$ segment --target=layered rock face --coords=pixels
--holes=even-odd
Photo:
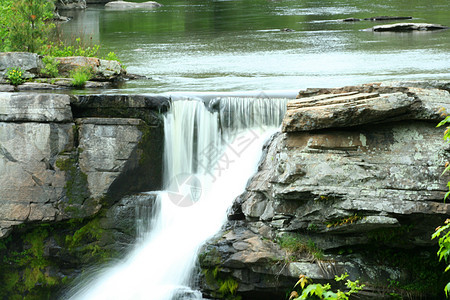
[[[329,281],[336,275],[348,272],[351,279],[361,279],[366,285],[363,297],[387,295],[391,292],[417,294],[438,298],[440,269],[437,265],[434,244],[429,237],[450,213],[450,205],[443,202],[448,175],[440,176],[449,157],[449,147],[442,139],[443,130],[435,128],[441,117],[442,108],[450,110],[450,93],[444,90],[394,86],[383,83],[337,89],[313,89],[300,92],[298,99],[289,101],[281,132],[267,144],[264,158],[246,190],[235,202],[229,214],[229,220],[223,232],[207,245],[199,258],[203,274],[201,284],[206,294],[216,297],[225,297],[227,293],[241,296],[245,299],[282,299],[301,273],[317,281]],[[223,288],[225,283],[233,283],[233,290]],[[428,282],[419,279],[428,276]]]
[[[154,117],[151,125],[137,118],[94,118],[90,117],[72,118],[71,99],[68,95],[0,93],[0,238],[8,234],[14,225],[30,222],[46,222],[74,218],[83,218],[94,215],[108,199],[112,203],[124,194],[158,187],[160,180],[153,177],[153,182],[149,182],[148,169],[153,168],[159,173],[161,157],[155,156],[153,160],[147,157],[161,151],[160,146],[146,148],[142,145],[162,140],[161,129]],[[84,115],[88,115],[89,104],[85,104]],[[135,177],[143,177],[145,181]],[[84,106],[78,103],[78,108]]]
[[[163,142],[163,131],[160,112],[167,107],[168,99],[139,96],[135,98],[128,96],[75,96],[52,94],[42,94],[0,93],[0,254],[3,258],[0,262],[0,298],[21,297],[25,295],[39,299],[54,298],[58,289],[80,273],[83,269],[120,255],[136,238],[136,212],[143,206],[145,211],[151,211],[153,197],[146,194],[123,197],[127,195],[161,188]]]

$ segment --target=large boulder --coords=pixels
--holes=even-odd
[[[0,78],[6,73],[9,68],[18,67],[25,71],[24,77],[32,78],[36,76],[43,67],[42,61],[38,55],[34,53],[24,52],[0,52]]]
[[[60,57],[55,59],[59,62],[58,69],[59,75],[62,76],[70,77],[71,73],[77,69],[82,68],[86,68],[91,70],[93,76],[92,80],[113,80],[118,78],[127,72],[122,68],[120,63],[116,61],[105,60],[93,57],[75,56],[71,57]]]
[[[319,282],[327,281],[347,271],[351,279],[359,279],[371,287],[362,294],[367,298],[375,292],[385,292],[394,280],[397,287],[414,288],[427,297],[438,297],[438,278],[433,274],[440,274],[435,255],[435,242],[430,239],[434,229],[450,215],[450,204],[443,202],[449,177],[441,175],[450,156],[448,144],[442,141],[442,130],[434,128],[442,117],[442,111],[450,108],[450,94],[446,90],[398,87],[381,83],[335,89],[311,89],[302,91],[297,99],[289,101],[281,132],[274,137],[266,147],[264,158],[244,193],[237,199],[229,213],[229,221],[224,230],[206,246],[200,257],[200,265],[203,270],[202,285],[205,293],[214,297],[219,294],[220,282],[231,281],[237,285],[236,293],[245,299],[281,297],[287,289],[293,286],[301,273]],[[435,277],[435,282],[427,285],[417,278],[417,273]],[[216,270],[216,277],[207,276],[212,270]],[[392,292],[402,293],[400,288]]]

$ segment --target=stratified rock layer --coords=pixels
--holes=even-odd
[[[160,178],[161,168],[161,145],[162,133],[155,110],[157,99],[151,106],[141,105],[142,115],[150,124],[138,118],[114,118],[114,112],[109,111],[108,118],[94,118],[90,116],[98,115],[95,109],[85,108],[90,105],[95,106],[95,100],[85,104],[79,103],[77,99],[67,95],[43,94],[0,93],[0,238],[7,236],[15,225],[31,222],[50,222],[73,218],[83,218],[93,216],[106,204],[111,205],[121,196],[131,192],[137,192],[157,188],[161,179],[155,178],[156,173]],[[78,103],[77,108],[82,110],[81,118],[73,119],[71,101]],[[129,104],[122,102],[122,110]],[[121,102],[120,98],[114,103],[118,106]],[[129,110],[126,115],[132,116]],[[148,171],[151,167],[156,171]]]
[[[245,299],[273,299],[282,295],[294,285],[299,275],[303,274],[317,281],[329,280],[347,271],[352,279],[360,279],[367,284],[365,297],[369,297],[369,290],[380,291],[391,281],[413,283],[417,278],[406,265],[401,264],[402,259],[413,261],[409,251],[435,259],[433,250],[429,250],[436,242],[429,239],[434,230],[450,213],[450,205],[442,201],[447,188],[448,175],[440,176],[449,157],[449,147],[442,139],[443,130],[435,129],[443,110],[450,109],[450,94],[446,90],[398,87],[381,83],[336,89],[311,89],[300,92],[298,99],[289,101],[281,132],[272,139],[266,148],[265,157],[244,193],[235,202],[229,214],[229,221],[224,231],[208,244],[199,259],[203,271],[203,287],[207,294],[218,297],[220,285],[207,275],[210,270],[218,269],[217,281],[232,280],[238,284],[237,292]],[[279,247],[289,235],[302,250],[294,253],[288,248]],[[398,265],[390,262],[395,252]],[[428,266],[429,261],[423,260],[420,264]],[[421,291],[428,295],[434,291]]]

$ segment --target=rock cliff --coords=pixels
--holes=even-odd
[[[53,94],[19,93],[0,93],[0,254],[3,258],[0,262],[0,298],[20,297],[53,298],[61,284],[78,275],[84,268],[118,256],[135,240],[135,210],[143,198],[144,206],[152,204],[152,198],[147,195],[124,197],[129,194],[161,189],[163,131],[160,113],[167,107],[168,99],[143,96],[130,97],[126,96],[74,96]]]
[[[450,159],[449,146],[442,139],[443,130],[435,128],[444,109],[450,109],[450,93],[442,89],[405,87],[395,84],[374,84],[336,89],[310,89],[301,91],[297,99],[289,101],[281,132],[266,145],[265,155],[256,174],[250,181],[245,192],[236,200],[229,214],[229,220],[222,232],[206,245],[199,257],[202,272],[201,285],[206,294],[213,297],[240,296],[244,299],[282,299],[302,273],[316,282],[330,281],[334,276],[347,272],[351,279],[361,279],[366,285],[363,297],[380,297],[394,293],[406,296],[416,295],[439,298],[441,270],[437,263],[435,243],[430,237],[434,230],[450,213],[450,204],[443,202],[448,175],[441,176],[445,163]]]

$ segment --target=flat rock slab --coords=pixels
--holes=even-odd
[[[428,31],[441,30],[448,29],[449,27],[437,24],[421,23],[396,23],[394,24],[380,25],[372,27],[373,28],[366,29],[366,31],[383,32],[399,32],[420,31]]]
[[[397,16],[377,16],[375,17],[371,17],[362,19],[358,18],[349,18],[343,19],[344,22],[348,22],[365,21],[381,21],[400,20],[404,20],[411,19],[413,18],[409,16],[405,17]]]
[[[282,128],[282,132],[303,131],[328,128],[352,126],[376,122],[386,120],[387,118],[402,114],[410,110],[410,106],[414,104],[415,98],[402,93],[385,94],[349,92],[350,93],[320,95],[308,98],[300,99],[289,101],[287,105],[288,109],[284,118]]]
[[[9,122],[45,122],[72,122],[72,114],[70,106],[70,98],[68,95],[48,94],[30,94],[7,93],[0,93],[0,121]]]
[[[161,4],[153,1],[149,1],[141,3],[130,2],[124,1],[113,1],[105,4],[106,9],[107,8],[114,9],[148,9],[157,8],[162,6]]]

